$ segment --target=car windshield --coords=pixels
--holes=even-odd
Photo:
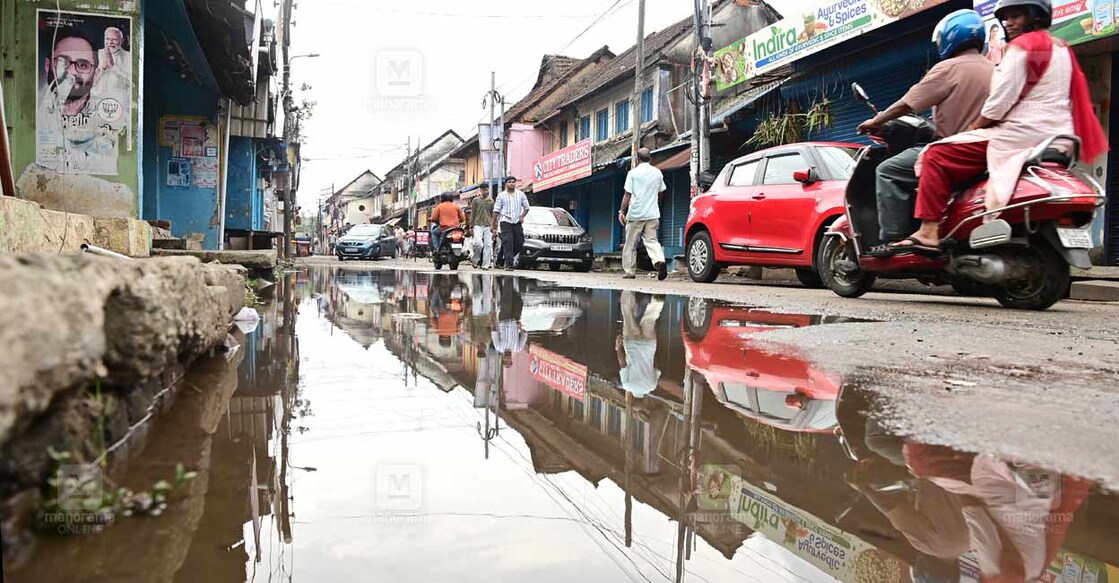
[[[575,227],[579,226],[572,216],[564,210],[559,208],[535,207],[530,207],[529,212],[525,219],[525,223],[548,226]]]
[[[833,146],[821,147],[817,149],[820,156],[831,169],[843,179],[847,179],[852,176],[855,166],[855,157],[858,152],[857,148]]]
[[[348,236],[365,237],[375,236],[380,234],[380,225],[355,225],[346,235]]]

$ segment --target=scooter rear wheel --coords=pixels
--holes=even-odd
[[[1029,263],[1030,267],[1028,276],[1017,281],[1010,282],[996,291],[995,298],[1005,307],[1014,309],[1037,310],[1045,310],[1064,298],[1070,286],[1070,277],[1069,266],[1059,252],[1047,241],[1040,237],[1035,237],[1028,248],[1021,251],[1017,259]]]
[[[844,242],[839,236],[828,236],[821,247],[817,263],[820,267],[819,272],[824,285],[840,296],[848,298],[857,298],[870,291],[878,275],[859,269],[853,246],[850,242]],[[841,269],[840,262],[848,264]],[[853,271],[850,264],[854,265]]]

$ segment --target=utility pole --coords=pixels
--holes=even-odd
[[[487,145],[490,150],[494,147],[492,131],[495,120],[496,82],[495,72],[491,70],[491,90],[487,97],[489,102],[490,116],[490,136],[491,143]],[[496,187],[492,184],[493,176],[487,178],[487,189],[489,189],[492,196],[496,199]]]
[[[692,71],[693,81],[691,95],[692,106],[691,115],[691,163],[690,168],[692,197],[699,193],[698,175],[710,169],[710,127],[709,93],[710,81],[708,72],[712,45],[709,32],[710,5],[708,0],[694,0],[694,47],[692,55]]]
[[[415,203],[411,186],[411,141],[409,136],[407,140],[405,165],[404,194],[409,205],[408,214],[408,223],[413,230],[417,229],[415,213]]]
[[[291,139],[294,135],[293,126],[294,122],[292,112],[293,108],[290,85],[290,27],[292,6],[293,0],[283,0],[281,11],[281,17],[283,38],[282,47],[283,68],[282,87],[282,94],[284,114],[284,124],[283,137],[286,147],[290,148]],[[287,180],[283,195],[284,204],[283,223],[283,244],[280,251],[279,256],[285,259],[291,256],[292,224],[292,215],[294,204],[292,188],[292,179],[294,172],[289,166]]]
[[[631,108],[634,112],[634,121],[631,151],[631,167],[636,167],[638,163],[637,156],[638,150],[641,146],[641,96],[643,92],[645,60],[644,49],[644,40],[645,0],[639,0],[638,7],[638,18],[636,52],[635,82],[633,96],[631,100]]]

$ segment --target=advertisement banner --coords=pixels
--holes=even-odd
[[[36,160],[39,165],[63,173],[78,173],[100,175],[117,175],[120,140],[130,137],[131,103],[133,80],[131,48],[132,32],[130,18],[86,13],[39,10],[37,14],[37,57]]]
[[[1119,0],[1053,0],[1053,23],[1050,29],[1050,34],[1067,41],[1071,46],[1114,35],[1119,31]],[[988,27],[989,35],[988,43],[993,45],[1000,57],[1005,47],[1005,40],[1001,27],[997,22],[993,14],[996,0],[974,0],[974,7],[983,17]]]
[[[592,171],[591,140],[587,139],[537,159],[533,163],[533,189],[535,193],[576,180],[590,175]]]
[[[841,581],[869,581],[892,582],[908,581],[909,566],[896,557],[853,535],[839,529],[816,517],[786,503],[779,498],[737,476],[733,476],[734,487],[729,502],[730,509],[735,519],[754,531],[783,546],[829,575]]]
[[[814,10],[807,10],[800,14],[794,14],[713,53],[716,90],[721,91],[839,43],[943,3],[948,0],[829,0],[819,2]]]
[[[535,379],[564,394],[579,400],[584,400],[586,390],[588,374],[588,368],[534,344],[530,348],[530,371]]]

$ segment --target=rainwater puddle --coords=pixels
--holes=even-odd
[[[668,581],[927,581],[1034,580],[1076,582],[1119,581],[1115,498],[1096,494],[1085,482],[1035,468],[892,437],[861,413],[872,405],[824,366],[762,349],[756,337],[772,329],[834,324],[835,319],[777,313],[693,299],[609,290],[588,290],[493,275],[303,269],[280,284],[259,325],[232,356],[212,359],[195,367],[172,408],[160,418],[121,480],[126,484],[145,484],[181,462],[199,475],[160,517],[122,518],[98,535],[40,536],[31,560],[4,573],[7,581]]]

